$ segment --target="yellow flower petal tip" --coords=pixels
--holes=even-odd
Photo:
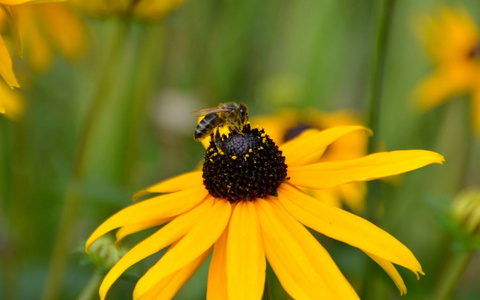
[[[431,163],[437,163],[441,165],[443,165],[445,161],[445,157],[442,155],[435,152],[431,152],[435,158],[433,162]]]
[[[363,130],[366,131],[366,132],[368,136],[372,136],[374,135],[373,130],[369,129],[371,128],[363,127]]]
[[[90,248],[95,241],[92,241],[90,237],[86,242],[85,245],[85,252],[88,254],[90,252]]]

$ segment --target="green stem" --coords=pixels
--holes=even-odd
[[[386,59],[387,57],[387,48],[390,29],[393,17],[395,0],[384,0],[382,3],[382,11],[378,22],[374,50],[374,55],[372,64],[372,68],[370,76],[369,101],[368,109],[369,113],[368,126],[375,133],[368,146],[368,152],[373,153],[379,145],[379,136],[381,100],[382,85]]]
[[[393,19],[395,0],[383,0],[381,3],[381,10],[377,25],[377,29],[374,47],[374,53],[370,78],[368,112],[369,110],[368,126],[374,131],[374,136],[370,139],[368,147],[368,153],[372,153],[379,148],[381,98],[382,86],[386,60],[387,56],[387,49],[391,24]],[[375,223],[377,221],[380,205],[380,190],[381,186],[379,181],[373,181],[368,183],[366,218]],[[362,293],[362,298],[367,299],[377,298],[379,291],[376,287],[375,273],[376,267],[373,262],[369,261],[366,268]]]
[[[450,299],[455,289],[471,258],[475,252],[474,250],[462,250],[464,251],[448,252],[449,257],[446,258],[447,264],[443,269],[437,281],[433,291],[434,295],[434,299]],[[466,137],[466,142],[464,155],[464,159],[462,163],[458,184],[458,190],[462,190],[469,185],[469,178],[470,166],[476,162],[473,156],[475,143],[474,134],[472,127],[471,117],[468,99],[460,99],[465,102],[464,113],[468,115],[463,118]],[[455,241],[446,236],[445,240],[447,240],[449,246]]]
[[[373,130],[374,134],[369,142],[368,149],[368,153],[372,153],[379,148],[381,99],[381,95],[384,71],[387,54],[387,48],[390,29],[393,17],[395,0],[383,0],[381,14],[378,22],[374,48],[374,54],[370,79],[369,108],[369,113],[368,126]],[[378,213],[380,194],[380,185],[378,181],[374,181],[369,183],[367,199],[367,207],[366,216],[370,221],[375,222]]]
[[[28,131],[26,121],[24,118],[12,124],[14,132],[9,140],[13,140],[11,150],[9,150],[10,156],[8,163],[10,166],[9,177],[9,194],[8,198],[9,208],[7,213],[8,219],[4,217],[0,223],[0,227],[7,229],[6,236],[7,247],[5,252],[4,277],[6,282],[4,288],[6,295],[3,299],[10,299],[15,298],[15,282],[18,277],[18,272],[22,256],[18,253],[33,243],[31,234],[32,222],[32,217],[26,212],[31,212],[28,200],[31,199],[31,190],[24,187],[29,185],[29,179],[24,172],[29,169],[26,156],[26,138]],[[2,208],[0,206],[0,218],[3,217],[1,212]],[[3,225],[2,221],[7,223]]]
[[[116,72],[116,67],[121,56],[123,45],[128,27],[129,22],[120,20],[111,47],[109,55],[90,104],[91,105],[87,113],[85,123],[80,134],[78,145],[72,172],[71,182],[67,189],[64,201],[64,205],[53,250],[46,285],[42,299],[49,300],[54,299],[58,299],[62,280],[64,275],[68,254],[70,250],[69,239],[77,217],[77,213],[78,209],[81,205],[81,199],[79,195],[79,187],[84,175],[87,157],[88,144],[95,124],[101,115],[102,110],[108,98],[107,97],[113,85]]]
[[[463,118],[464,120],[465,133],[466,137],[465,146],[464,159],[462,163],[458,184],[458,190],[464,189],[471,183],[469,182],[471,169],[470,167],[475,161],[474,155],[475,141],[475,134],[472,127],[472,119],[470,105],[470,101],[474,101],[471,99],[460,99],[464,101],[465,107],[463,113],[467,115]]]
[[[468,250],[454,253],[444,270],[434,289],[434,296],[432,299],[442,300],[445,299],[450,299],[453,293],[456,286],[475,251],[473,250]]]
[[[0,202],[7,203],[6,199],[10,199],[11,193],[11,187],[12,167],[11,163],[12,161],[11,136],[10,131],[9,120],[5,119],[6,116],[0,115],[0,142],[2,146],[2,149],[0,149],[0,153],[2,154],[2,159],[0,162],[1,167],[0,182],[0,192],[1,190],[0,198]]]
[[[0,261],[2,268],[0,272],[4,272],[0,277],[2,280],[0,284],[3,285],[3,289],[0,289],[0,299],[10,299],[14,297],[14,289],[15,277],[17,274],[16,266],[14,262],[15,256],[14,251],[16,246],[12,237],[13,235],[9,229],[13,227],[11,223],[11,218],[8,218],[7,203],[11,200],[12,164],[12,158],[11,139],[9,122],[4,115],[0,115],[0,143],[1,147],[0,152],[1,156],[0,163],[0,244]]]
[[[130,182],[139,147],[139,136],[138,132],[144,119],[148,97],[154,76],[154,72],[160,69],[164,30],[163,23],[158,24],[150,24],[143,33],[142,40],[138,48],[140,52],[136,56],[138,58],[133,71],[134,75],[128,96],[128,101],[126,106],[123,127],[122,144],[120,148],[122,165],[119,171],[122,186],[127,186]]]
[[[82,291],[77,300],[87,300],[96,299],[95,295],[98,295],[98,290],[100,285],[103,278],[103,276],[100,272],[96,271],[94,273],[87,284]]]
[[[120,59],[122,51],[121,51],[129,24],[125,21],[120,20],[118,25],[117,32],[114,38],[112,46],[106,64],[99,82],[88,112],[86,118],[85,125],[81,133],[80,142],[73,169],[73,178],[82,178],[84,174],[86,153],[90,136],[96,121],[101,114],[101,111],[106,102],[108,94],[111,90],[110,88],[113,86],[113,81],[115,77],[116,67]]]

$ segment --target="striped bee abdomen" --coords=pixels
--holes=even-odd
[[[194,138],[195,140],[199,140],[203,138],[209,134],[218,126],[222,123],[222,118],[221,118],[215,113],[210,113],[205,116],[197,125],[195,129]]]

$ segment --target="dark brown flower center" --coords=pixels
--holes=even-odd
[[[250,125],[246,125],[241,133],[232,132],[228,136],[224,135],[221,137],[219,142],[215,143],[213,136],[209,146],[206,150],[203,168],[203,181],[206,188],[212,196],[226,199],[231,202],[246,200],[253,200],[257,198],[263,198],[269,195],[276,195],[278,186],[285,181],[287,174],[287,166],[285,163],[285,159],[278,147],[263,130],[251,129]]]

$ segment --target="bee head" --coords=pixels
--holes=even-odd
[[[246,105],[242,103],[241,105],[240,103],[239,111],[242,122],[246,122],[248,119],[248,109]]]

